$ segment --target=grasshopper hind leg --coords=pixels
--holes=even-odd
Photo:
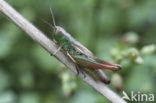
[[[95,71],[99,79],[100,80],[106,84],[110,84],[110,81],[107,76],[103,71],[98,69],[94,69],[94,73]]]
[[[77,75],[79,75],[80,71],[84,77],[85,79],[86,76],[85,71],[84,71],[80,68],[84,68],[76,64]]]

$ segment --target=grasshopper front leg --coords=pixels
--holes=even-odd
[[[61,50],[62,46],[58,46],[60,47],[52,54],[54,56]]]

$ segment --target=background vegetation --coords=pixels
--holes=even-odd
[[[112,73],[106,72],[112,80],[112,83],[108,86],[118,93],[121,97],[123,90],[130,95],[131,91],[152,94],[156,94],[156,51],[155,53],[156,45],[156,6],[156,0],[43,0],[7,0],[10,4],[26,18],[51,38],[53,30],[41,21],[41,18],[51,22],[51,15],[49,10],[50,6],[54,12],[57,25],[61,26],[70,33],[74,37],[89,49],[97,56],[108,61],[119,63],[123,66],[123,69],[116,73]],[[49,54],[45,50],[32,40],[22,31],[6,18],[4,15],[0,14],[0,103],[109,103],[106,99],[81,80],[80,80],[69,72],[62,64]]]

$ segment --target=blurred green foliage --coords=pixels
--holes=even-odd
[[[156,94],[156,53],[155,51],[156,47],[156,8],[156,0],[43,0],[5,0],[8,2],[19,12],[41,30],[47,34],[47,36],[51,37],[52,29],[42,22],[40,18],[44,19],[51,22],[51,15],[49,9],[51,7],[55,13],[56,24],[61,26],[67,30],[74,37],[99,57],[106,60],[120,63],[124,68],[117,73],[122,79],[122,86],[121,91],[123,90],[129,94],[132,90],[136,91],[140,91],[143,93],[149,93]],[[0,103],[110,103],[106,99],[94,90],[81,80],[75,81],[67,76],[69,75],[60,73],[61,63],[49,54],[45,50],[32,40],[28,36],[5,17],[4,15],[0,14]],[[72,95],[64,96],[63,93],[67,94],[71,92],[71,89],[75,91]],[[113,85],[113,83],[109,85],[114,91],[116,87]],[[112,73],[106,72],[111,79]],[[60,74],[64,75],[65,78],[59,78]],[[67,85],[74,85],[68,88]],[[61,90],[61,88],[67,88],[67,92],[66,89]],[[119,93],[119,95],[123,95]]]

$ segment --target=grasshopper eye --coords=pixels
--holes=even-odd
[[[59,34],[61,31],[57,29],[56,32],[56,34]]]

